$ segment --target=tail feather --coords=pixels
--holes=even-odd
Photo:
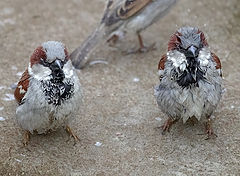
[[[103,26],[102,28],[101,26],[100,28],[98,28],[84,41],[82,45],[77,48],[70,54],[70,58],[72,61],[73,66],[77,69],[79,69],[83,68],[88,60],[89,56],[102,41],[106,41],[104,40],[103,40],[105,35]]]

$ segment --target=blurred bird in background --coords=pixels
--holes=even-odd
[[[154,44],[148,47],[144,46],[142,38],[140,34],[142,30],[143,30],[155,22],[161,17],[163,17],[176,2],[176,0],[108,0],[108,2],[102,18],[100,23],[94,32],[85,40],[81,46],[76,49],[71,53],[70,58],[75,68],[79,69],[83,68],[87,61],[89,56],[94,49],[98,46],[102,44],[106,41],[113,44],[116,43],[119,38],[123,38],[127,32],[133,32],[137,34],[140,46],[138,50],[129,51],[130,53],[141,52],[145,52],[154,48]]]

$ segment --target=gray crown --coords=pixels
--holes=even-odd
[[[181,28],[177,31],[183,35],[177,37],[179,37],[181,41],[181,46],[186,49],[192,45],[193,45],[199,48],[199,47],[201,43],[201,33],[197,33],[199,32],[198,28],[192,27],[183,27]]]

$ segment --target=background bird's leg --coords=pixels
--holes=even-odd
[[[30,140],[30,132],[29,131],[25,131],[24,133],[23,140],[23,145],[26,146],[27,146]]]
[[[149,46],[145,46],[143,42],[142,36],[141,36],[140,32],[137,32],[137,35],[139,44],[139,48],[137,49],[130,49],[129,52],[128,50],[126,54],[131,54],[142,53],[154,50],[156,49],[155,47],[155,43],[153,43],[153,44]]]
[[[73,132],[69,126],[66,126],[66,129],[67,133],[71,136],[69,137],[73,137],[75,141],[75,142],[80,141],[79,137],[73,133]]]
[[[211,136],[213,136],[217,137],[217,136],[213,131],[212,126],[212,122],[210,118],[210,117],[207,118],[206,127],[206,132],[208,136],[206,139],[207,140],[208,138],[209,140]]]
[[[138,52],[143,53],[143,52],[147,52],[155,49],[155,43],[154,43],[151,45],[147,47],[144,45],[142,37],[140,33],[141,32],[137,32],[138,39],[140,47],[138,50]]]
[[[162,127],[163,131],[162,130],[162,134],[166,134],[165,133],[167,130],[169,132],[172,125],[176,122],[177,122],[177,118],[176,120],[171,120],[173,119],[169,118],[168,119],[164,124]]]
[[[137,32],[138,39],[140,47],[139,49],[140,51],[146,47],[144,46],[142,38],[139,32]]]

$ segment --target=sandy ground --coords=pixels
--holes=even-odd
[[[98,64],[90,66],[78,73],[84,92],[84,102],[72,126],[73,130],[79,135],[81,141],[74,146],[72,140],[68,141],[68,136],[63,129],[48,135],[33,136],[28,148],[23,148],[21,142],[23,132],[15,122],[15,115],[16,103],[12,98],[13,91],[10,87],[13,83],[17,82],[21,73],[26,67],[33,50],[44,41],[51,40],[59,40],[65,43],[71,51],[81,43],[95,27],[100,19],[104,6],[104,0],[68,0],[37,1],[17,0],[0,0],[0,63],[1,67],[0,82],[0,175],[94,175],[98,176],[111,175],[211,175],[240,175],[240,135],[239,131],[240,127],[239,113],[240,109],[240,56],[240,5],[239,0],[181,0],[168,15],[146,30],[143,34],[146,44],[156,42],[157,50],[149,53],[125,56],[118,50],[103,46],[91,57],[91,61],[100,59],[108,62],[108,64]],[[197,26],[205,32],[211,48],[221,59],[223,66],[225,92],[221,102],[215,114],[214,129],[218,135],[217,139],[204,140],[206,136],[197,134],[204,132],[204,123],[188,124],[184,125],[180,122],[175,125],[168,134],[162,136],[159,128],[167,118],[158,108],[153,93],[153,87],[158,83],[157,66],[160,57],[166,50],[166,45],[170,36],[178,28],[187,25]],[[119,43],[137,46],[136,37],[132,35],[131,39]]]

